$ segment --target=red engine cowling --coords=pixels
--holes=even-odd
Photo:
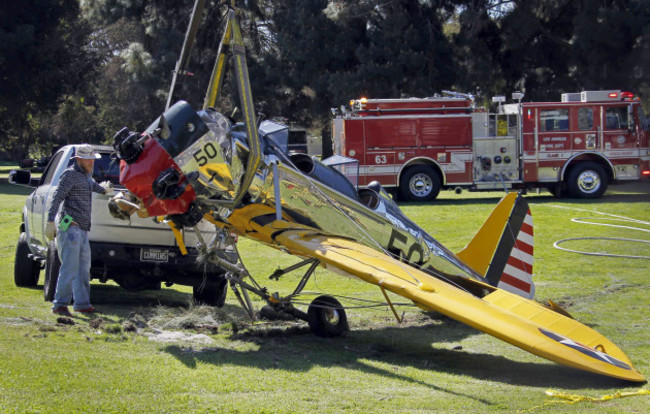
[[[179,197],[172,199],[161,199],[155,196],[152,185],[163,171],[173,168],[182,178],[186,179],[178,166],[172,158],[156,140],[151,137],[145,141],[142,152],[135,162],[129,164],[122,159],[120,163],[120,183],[140,199],[150,216],[160,216],[187,213],[191,203],[196,199],[196,193],[190,184],[186,185],[184,190]]]

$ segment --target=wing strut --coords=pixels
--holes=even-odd
[[[395,310],[394,306],[388,296],[383,285],[383,282],[379,282],[378,284],[385,298],[395,317],[398,323],[402,323],[404,319],[404,314],[403,312],[401,319]]]

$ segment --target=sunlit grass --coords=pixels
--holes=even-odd
[[[218,310],[191,306],[191,288],[175,286],[157,291],[129,293],[113,284],[92,283],[92,297],[103,326],[85,316],[73,315],[74,325],[58,325],[39,289],[15,288],[13,281],[14,251],[26,192],[16,186],[0,185],[0,413],[49,412],[136,412],[140,413],[251,412],[515,412],[543,405],[547,400],[544,391],[550,387],[574,394],[597,396],[639,389],[643,385],[632,385],[558,366],[449,319],[423,313],[410,306],[398,307],[400,314],[405,311],[405,324],[397,325],[389,308],[354,308],[358,303],[349,297],[381,302],[383,294],[374,286],[319,270],[304,289],[311,294],[298,299],[303,303],[320,294],[336,294],[347,307],[352,330],[346,337],[327,340],[311,335],[297,322],[250,323],[230,291],[225,308]],[[552,248],[554,242],[562,238],[599,236],[644,238],[632,230],[588,225],[570,220],[605,213],[650,221],[650,184],[644,183],[611,188],[605,198],[593,201],[556,199],[544,192],[527,196],[535,222],[535,278],[538,299],[556,299],[579,320],[601,332],[622,348],[642,373],[650,375],[650,327],[648,322],[650,261],[577,255]],[[452,250],[459,251],[471,238],[504,193],[443,193],[434,204],[402,204],[405,213]],[[274,270],[298,260],[242,238],[238,246],[250,272],[260,284],[285,296],[291,293],[302,275],[298,272],[287,274],[277,281],[267,279]],[[649,396],[613,400],[601,404],[551,405],[533,412],[650,412]],[[209,345],[189,342],[167,343],[150,340],[163,329],[206,334],[212,341]],[[579,243],[580,248],[619,252],[631,251],[642,254],[644,248],[598,242]],[[127,321],[139,325],[137,333],[105,327],[126,326]]]

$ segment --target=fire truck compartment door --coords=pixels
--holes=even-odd
[[[519,171],[519,154],[517,146],[517,139],[514,137],[497,137],[493,138],[483,138],[474,140],[474,180],[480,187],[480,183],[500,183],[517,182],[521,179]]]
[[[364,131],[367,150],[385,148],[407,147],[414,148],[417,144],[417,120],[413,119],[402,119],[398,120],[388,119],[369,119],[364,122]]]

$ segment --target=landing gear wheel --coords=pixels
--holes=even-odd
[[[221,277],[216,280],[202,280],[193,286],[193,296],[196,304],[220,307],[224,306],[227,294],[227,281],[225,277]]]
[[[430,167],[422,165],[417,165],[407,169],[402,176],[400,180],[400,194],[402,198],[408,201],[433,201],[437,196],[441,188],[441,180],[439,175]]]
[[[582,162],[574,167],[569,173],[567,181],[570,194],[574,197],[580,198],[593,199],[601,197],[605,192],[608,185],[606,172],[601,166],[594,162]]]
[[[14,271],[14,277],[15,285],[21,287],[32,287],[37,285],[40,272],[40,264],[33,260],[28,255],[31,253],[28,245],[26,233],[22,232],[19,237],[16,249]]]
[[[43,285],[44,293],[44,297],[45,301],[53,301],[56,289],[60,266],[61,266],[55,241],[51,241],[48,245],[46,260],[44,286]]]
[[[342,306],[337,300],[330,296],[319,296],[311,303],[308,309],[308,323],[311,329],[317,336],[324,337],[335,337],[340,336],[349,330],[346,314]]]

